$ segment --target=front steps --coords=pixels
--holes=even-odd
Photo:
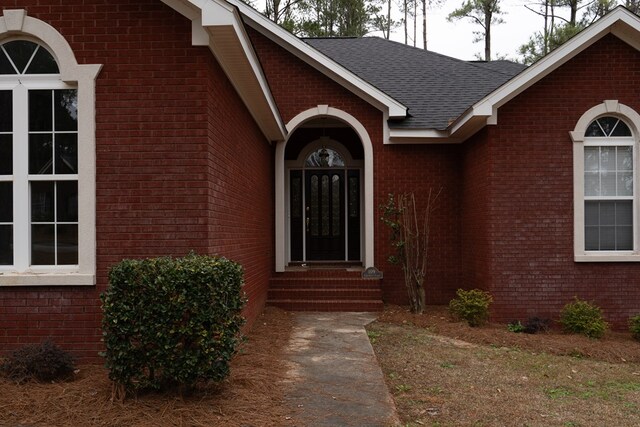
[[[301,268],[281,273],[275,273],[271,279],[268,294],[267,304],[291,311],[326,311],[359,312],[382,311],[383,307],[381,287],[379,279],[363,279],[361,269],[319,268]]]

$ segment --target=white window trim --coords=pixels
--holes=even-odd
[[[0,20],[0,43],[10,38],[21,38],[35,40],[49,50],[56,60],[60,69],[60,82],[77,88],[78,92],[78,211],[79,218],[78,235],[79,257],[77,266],[33,266],[23,271],[16,271],[14,267],[0,270],[0,286],[36,286],[95,285],[96,265],[96,233],[95,134],[96,130],[95,115],[95,82],[102,65],[97,64],[85,65],[78,64],[70,46],[61,34],[47,23],[28,16],[25,10],[4,10]]]
[[[638,141],[640,125],[640,115],[631,108],[614,100],[605,100],[602,104],[596,105],[583,114],[578,121],[574,130],[569,132],[573,142],[574,202],[574,262],[640,262],[640,234],[638,217],[640,213],[638,195],[640,169],[638,153]],[[598,118],[605,115],[616,117],[623,120],[631,129],[634,141],[633,146],[634,177],[633,230],[634,251],[585,251],[584,210],[584,146],[600,146],[597,138],[584,138],[588,125]],[[623,141],[622,145],[628,145],[628,141]]]

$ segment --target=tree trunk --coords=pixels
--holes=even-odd
[[[407,0],[404,0],[404,44],[407,45],[408,43],[408,23],[407,19],[408,15],[408,11],[407,9],[408,7]]]
[[[422,12],[423,22],[423,46],[426,51],[427,49],[427,12],[426,14],[427,6],[427,0],[422,0],[422,4],[423,8]]]
[[[491,61],[491,25],[492,13],[489,5],[489,8],[485,8],[485,20],[484,24],[485,28],[485,61]]]
[[[387,19],[387,33],[385,38],[388,39],[390,38],[391,20],[391,0],[388,0]]]
[[[417,39],[417,8],[418,0],[414,0],[413,4],[414,8],[413,19],[413,46],[416,47]]]

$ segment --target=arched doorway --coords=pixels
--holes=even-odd
[[[334,137],[351,142],[353,152],[337,140],[325,135],[305,144],[305,135],[313,135],[319,129],[312,127],[299,129],[285,152],[288,179],[289,257],[290,262],[338,261],[340,262],[361,263],[361,208],[362,204],[361,181],[363,163],[361,150],[354,142],[359,141],[351,129],[337,126],[329,129],[325,127],[336,123],[325,123],[322,129],[323,133],[330,133]]]
[[[324,105],[299,114],[287,124],[289,138],[276,147],[276,271],[284,271],[287,266],[303,263],[324,262],[342,262],[368,267],[373,265],[373,161],[371,141],[364,127],[352,115]]]

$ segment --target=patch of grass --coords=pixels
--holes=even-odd
[[[381,335],[379,332],[372,331],[368,330],[370,331],[367,331],[367,335],[371,344],[374,344],[376,341]]]
[[[544,334],[541,348],[515,348],[507,343],[487,337],[486,344],[461,345],[460,341],[445,339],[417,326],[397,326],[387,323],[374,323],[367,328],[379,334],[374,347],[389,388],[392,392],[402,422],[412,426],[429,425],[455,426],[460,425],[480,425],[581,426],[602,425],[629,426],[640,425],[640,377],[633,374],[640,372],[640,364],[622,360],[618,363],[591,360],[589,347],[576,347],[575,357],[551,355],[545,351],[553,345],[553,332]],[[566,340],[567,335],[557,333],[558,346]],[[598,342],[580,337],[576,342],[581,341],[590,345]],[[426,413],[425,408],[438,408],[437,413]],[[516,337],[521,335],[511,334],[501,327],[500,332]],[[479,332],[487,335],[487,328]]]

